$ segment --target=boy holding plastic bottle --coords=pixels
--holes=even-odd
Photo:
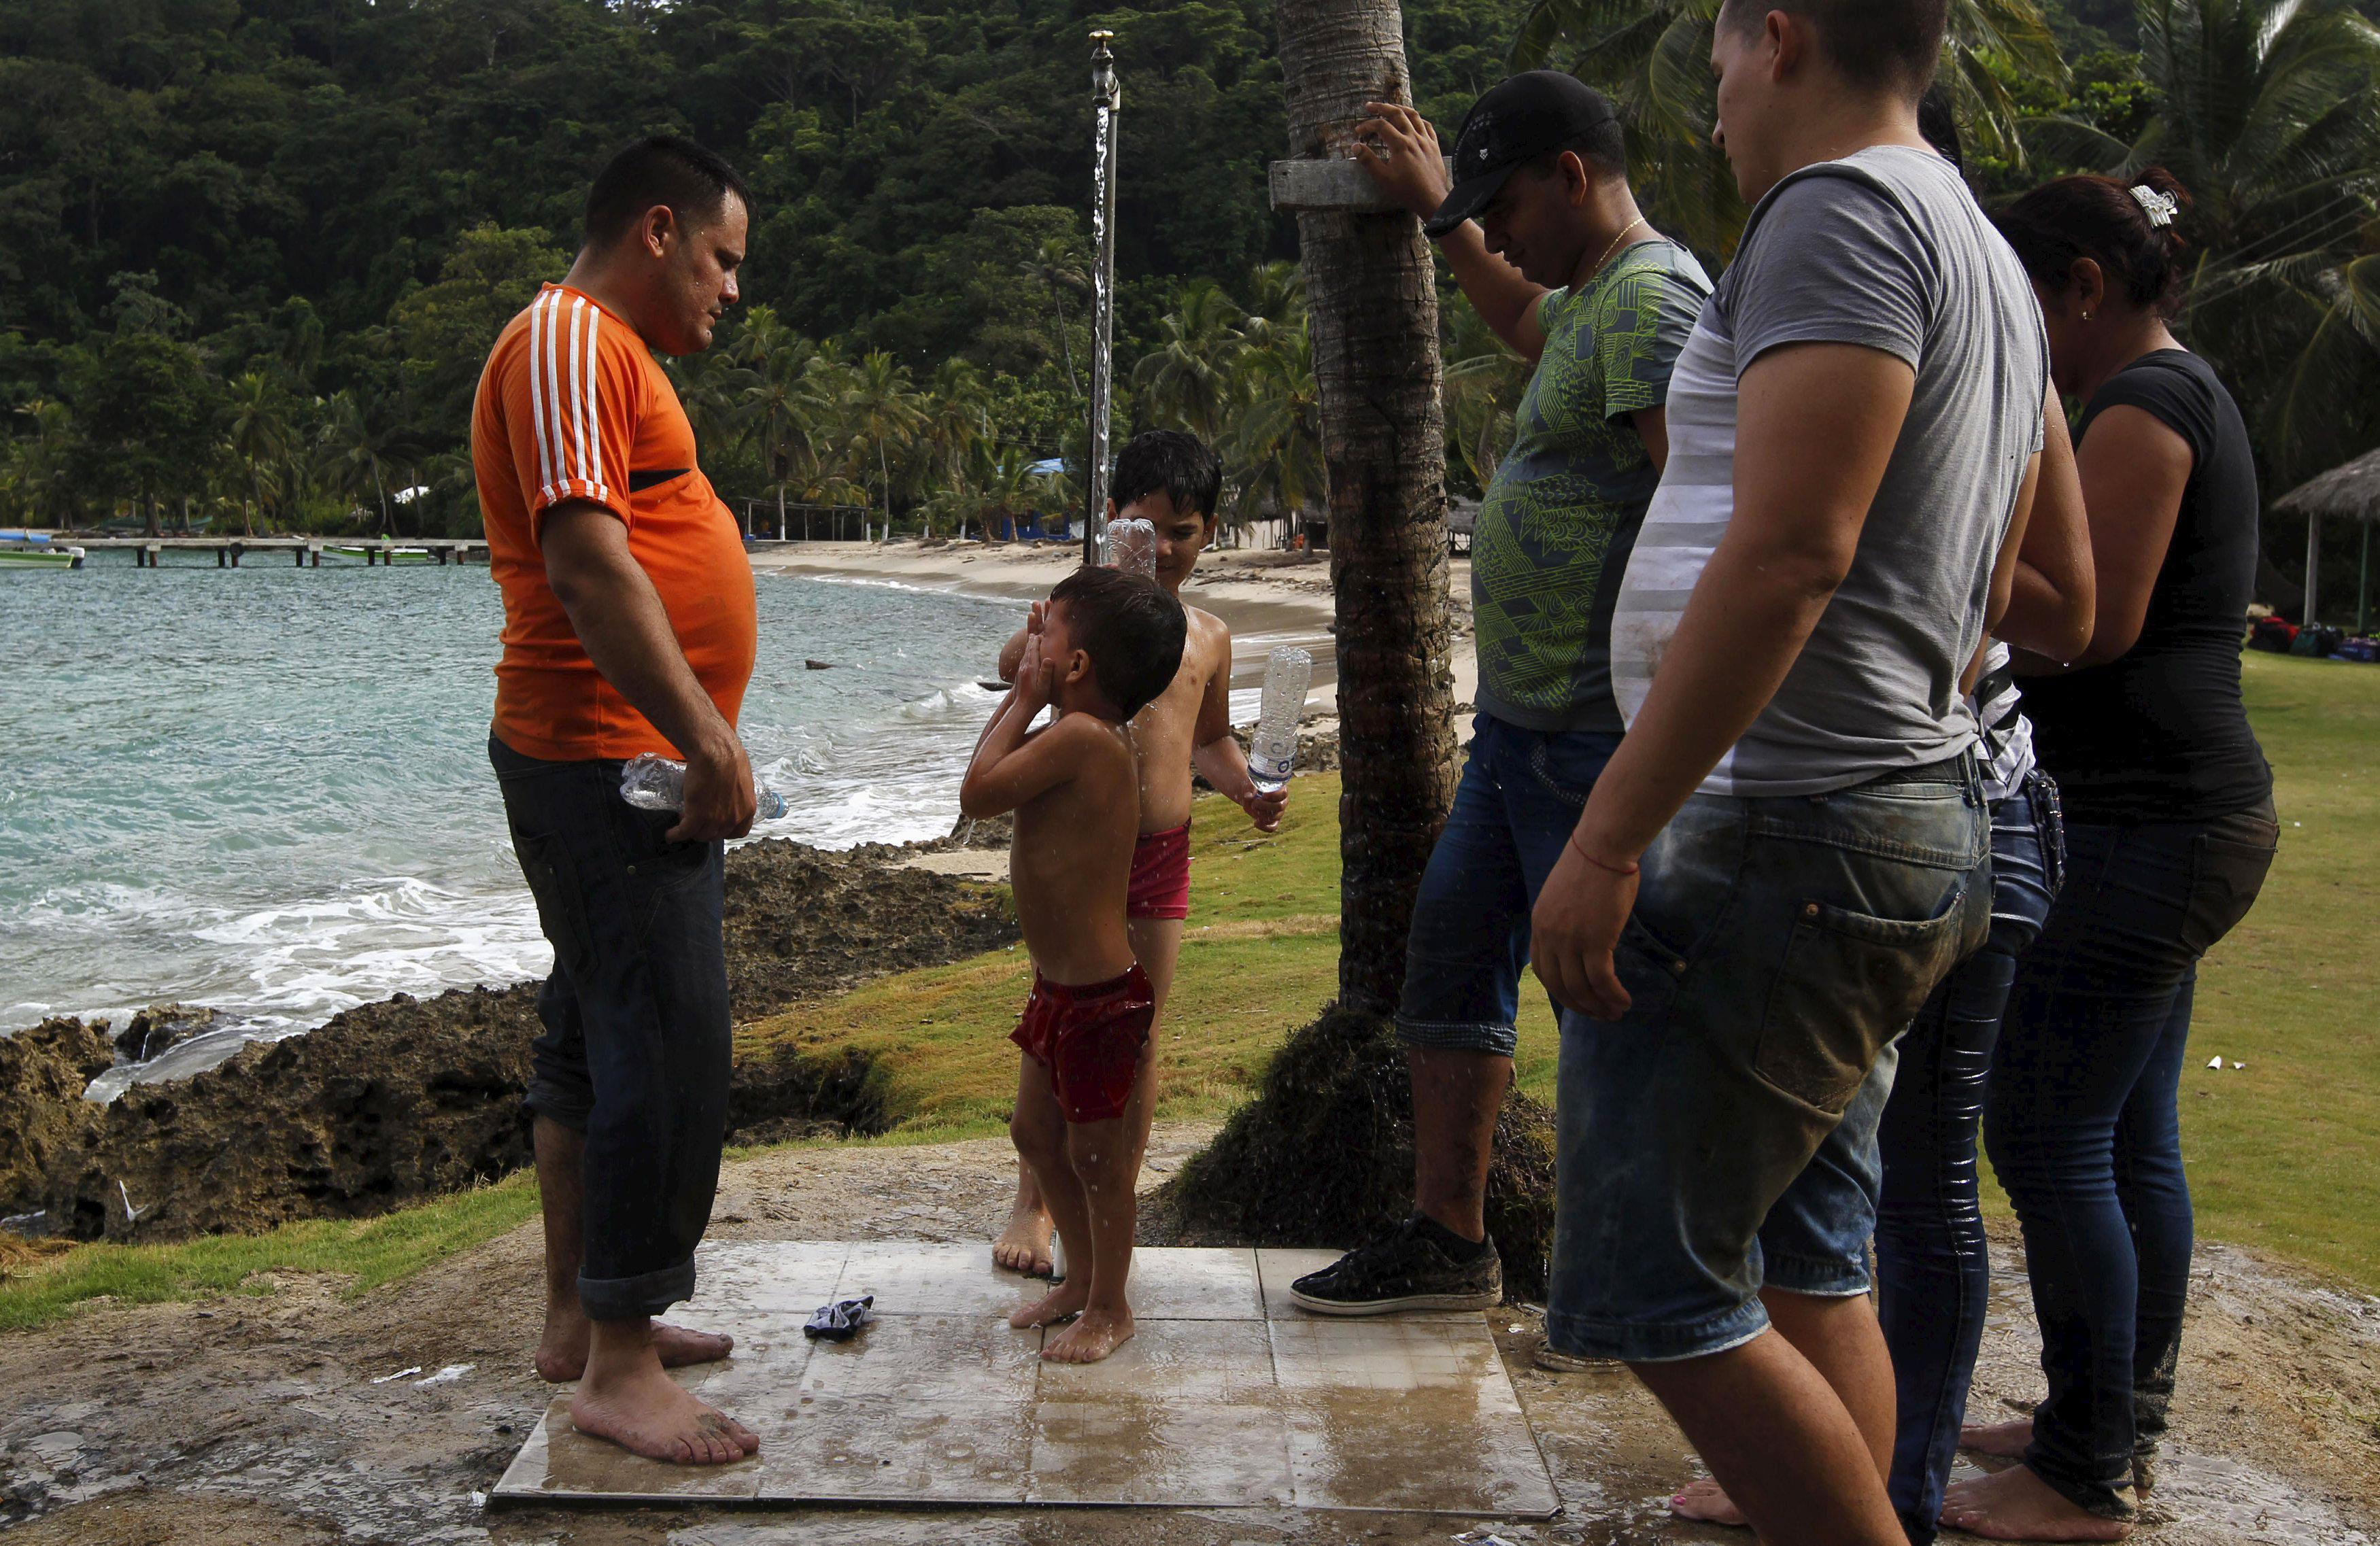
[[[1130,1269],[1136,1179],[1149,1121],[1155,990],[1127,936],[1124,916],[1139,827],[1141,761],[1126,724],[1176,678],[1188,629],[1181,603],[1148,580],[1088,566],[1064,579],[1038,614],[1013,672],[1014,684],[982,736],[961,790],[961,809],[971,818],[1015,813],[1010,875],[1020,923],[1035,968],[1035,984],[1014,1038],[1024,1052],[1012,1135],[1064,1243],[1071,1269],[1065,1281],[1010,1318],[1016,1328],[1074,1323],[1049,1337],[1042,1355],[1054,1361],[1090,1362],[1105,1359],[1135,1332],[1124,1289]],[[1045,705],[1057,710],[1049,727],[1027,731]]]
[[[1175,972],[1188,908],[1193,772],[1244,808],[1260,832],[1278,829],[1286,798],[1286,788],[1262,792],[1252,780],[1245,754],[1232,729],[1229,695],[1233,645],[1228,625],[1209,612],[1184,604],[1188,631],[1178,670],[1166,689],[1132,719],[1131,732],[1140,754],[1139,829],[1124,916],[1134,953],[1149,975],[1160,1020]],[[1155,579],[1175,600],[1215,533],[1221,484],[1221,459],[1196,437],[1179,430],[1152,430],[1133,438],[1117,456],[1107,514],[1110,521],[1147,520],[1156,531]],[[1052,1220],[1028,1166],[1020,1163],[1018,1190],[1010,1221],[992,1248],[997,1264],[1030,1275],[1050,1274]],[[1010,640],[1001,658],[1001,678],[1011,681],[1045,610],[1037,604],[1033,618]]]

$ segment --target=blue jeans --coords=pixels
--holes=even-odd
[[[1415,903],[1397,1025],[1404,1045],[1512,1055],[1522,973],[1529,959],[1530,919],[1538,892],[1573,830],[1597,778],[1620,743],[1618,735],[1599,732],[1541,732],[1520,729],[1484,713],[1475,718],[1474,735],[1448,821],[1432,852]]]
[[[1880,1179],[1875,1135],[1893,1078],[1891,1045],[1955,961],[1981,943],[1988,924],[1988,823],[1973,760],[1964,756],[1821,796],[1691,799],[1643,857],[1639,895],[1615,956],[1633,1006],[1616,1023],[1564,1015],[1558,1093],[1557,1220],[1547,1327],[1557,1351],[1645,1363],[1706,1357],[1752,1340],[1768,1325],[1758,1294],[1765,1285],[1814,1297],[1864,1294]]]
[[[2063,845],[2055,783],[2036,772],[2023,790],[1992,805],[1992,921],[1985,946],[1951,970],[1899,1043],[1899,1070],[1877,1132],[1884,1174],[1875,1237],[1879,1312],[1897,1386],[1898,1432],[1888,1492],[1912,1546],[1934,1541],[1985,1319],[1990,1263],[1977,1187],[1977,1143],[1985,1081],[2019,960],[2040,932],[2061,878]]]
[[[710,1219],[724,1136],[731,1067],[730,1016],[723,949],[723,845],[666,841],[674,815],[632,808],[619,796],[620,761],[552,762],[525,757],[492,737],[489,751],[502,791],[516,852],[556,959],[538,1002],[544,1033],[535,1041],[528,1108],[585,1136],[581,1303],[590,1319],[611,1321],[655,1315],[693,1294],[693,1255]]]
[[[2198,960],[2249,912],[2277,850],[2278,827],[2269,801],[2255,809],[2206,822],[2069,827],[2069,876],[2036,943],[2020,965],[1986,1093],[1985,1136],[1991,1160],[2022,1226],[2049,1395],[2036,1411],[2026,1465],[2047,1484],[2087,1511],[2118,1519],[2131,1515],[2133,1461],[2152,1456],[2167,1423],[2186,1298],[2194,1225],[2179,1139],[2178,1102]]]

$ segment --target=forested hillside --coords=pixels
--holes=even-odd
[[[474,528],[462,442],[476,370],[496,327],[567,261],[583,187],[612,148],[649,129],[691,133],[742,167],[759,201],[741,320],[679,374],[719,482],[729,494],[870,504],[931,522],[1062,507],[1072,491],[1025,469],[1064,450],[1080,416],[1087,361],[1087,30],[1114,30],[1124,84],[1118,356],[1133,418],[1192,424],[1229,442],[1241,512],[1309,503],[1320,480],[1292,225],[1265,208],[1263,168],[1284,143],[1269,0],[1184,0],[1129,11],[1045,0],[8,0],[0,20],[0,519],[85,523],[124,513],[282,525]],[[1995,34],[1973,51],[1976,115],[2069,119],[2103,143],[1985,157],[1986,179],[2003,187],[2154,135],[2167,91],[2126,0],[2050,0],[2045,55]],[[1645,87],[1601,25],[1695,26],[1696,0],[1407,0],[1408,47],[1421,103],[1451,134],[1472,93],[1503,75],[1527,20],[1547,61],[1576,69],[1645,114]],[[2303,205],[2257,207],[2257,183],[2323,176],[2325,272],[2371,251],[2353,214],[2372,210],[2368,26],[2291,86],[2296,111],[2353,119],[2251,176],[2225,145],[2200,143],[2234,242],[2306,235]],[[1494,461],[1515,377],[1463,308],[1451,307],[1451,416],[1464,482]],[[1657,183],[1658,215],[1723,254],[1728,210],[1681,175]],[[2310,456],[2371,433],[2333,413]],[[1652,172],[1695,153],[1646,127]],[[2272,0],[2186,0],[2252,22]],[[2036,17],[2025,0],[1960,0],[1967,11]],[[2305,97],[2362,81],[2351,112]],[[2338,1],[2309,0],[2297,16],[2349,20]],[[2335,176],[2340,154],[2365,156],[2362,181]]]

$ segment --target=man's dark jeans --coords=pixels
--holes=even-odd
[[[1986,1093],[1987,1152],[2022,1226],[2048,1387],[2024,1461],[2043,1480],[2082,1508],[2110,1518],[2131,1515],[2133,1461],[2153,1455],[2166,1425],[2183,1319],[2194,1225],[2179,1139],[2178,1103],[2198,961],[2252,906],[2277,851],[2278,826],[2271,803],[2211,821],[2130,826],[2070,824],[2068,879],[2037,942],[2021,963]]]
[[[620,761],[551,762],[526,757],[491,738],[490,757],[499,779],[516,852],[556,960],[538,1002],[545,1031],[534,1045],[528,1109],[585,1135],[584,1259],[578,1290],[586,1314],[601,1321],[656,1315],[694,1291],[693,1252],[708,1224],[721,1160],[730,1078],[730,1024],[722,939],[723,845],[666,841],[674,815],[637,809],[620,798]]]
[[[1898,1072],[1877,1131],[1883,1168],[1875,1238],[1879,1314],[1897,1388],[1897,1438],[1888,1491],[1911,1543],[1922,1546],[1936,1540],[1945,1485],[1953,1461],[1985,1321],[1989,1287],[1988,1247],[1978,1197],[1977,1148],[1985,1082],[2018,962],[2042,928],[2059,884],[2064,850],[2054,782],[2036,772],[2021,791],[1992,804],[1991,924],[1985,945],[1951,970],[1900,1041]]]

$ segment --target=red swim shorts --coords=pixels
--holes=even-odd
[[[1128,888],[1126,918],[1184,920],[1188,912],[1190,880],[1189,823],[1185,821],[1180,827],[1142,836],[1137,839]]]
[[[1021,1021],[1010,1038],[1050,1072],[1052,1085],[1067,1121],[1075,1123],[1114,1119],[1125,1112],[1142,1051],[1149,1037],[1154,1012],[1153,990],[1137,962],[1125,974],[1106,982],[1075,985],[1051,983],[1038,973]]]

